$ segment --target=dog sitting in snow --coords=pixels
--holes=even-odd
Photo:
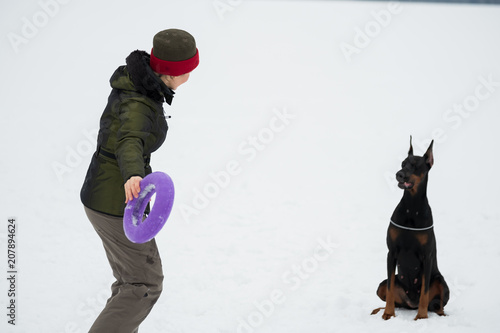
[[[404,189],[403,197],[392,215],[387,234],[388,255],[387,260],[387,270],[388,278],[379,284],[377,294],[386,304],[385,308],[375,309],[372,314],[378,313],[381,309],[385,309],[382,318],[387,320],[394,316],[396,307],[412,309],[418,309],[415,320],[428,318],[428,311],[433,311],[441,316],[445,315],[444,308],[449,299],[449,289],[437,266],[436,247],[436,241],[433,226],[433,218],[426,194],[428,179],[428,173],[434,163],[433,146],[433,140],[423,156],[414,156],[410,136],[410,147],[407,158],[402,162],[402,169],[396,173],[399,188]]]

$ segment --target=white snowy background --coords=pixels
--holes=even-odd
[[[0,332],[19,333],[50,332],[73,333],[87,331],[108,297],[113,279],[100,240],[85,216],[78,194],[94,148],[98,122],[110,91],[108,79],[133,49],[151,50],[153,34],[172,26],[190,31],[197,40],[201,61],[188,83],[178,89],[171,107],[165,106],[170,128],[166,143],[152,156],[153,169],[171,174],[177,190],[172,216],[157,238],[165,274],[163,295],[139,331],[184,333],[435,332],[498,332],[500,255],[499,165],[500,121],[500,6],[340,1],[125,1],[29,0],[0,4],[0,106],[1,118],[0,265],[7,276],[7,219],[17,218],[18,265],[16,326],[7,324],[7,277],[0,278]],[[435,164],[429,175],[428,195],[434,214],[439,266],[452,291],[445,318],[431,313],[428,320],[413,321],[416,311],[398,310],[389,322],[369,313],[383,304],[374,293],[386,274],[386,230],[391,213],[402,195],[393,177],[409,147],[409,135],[413,135],[415,153],[422,154],[434,138]]]

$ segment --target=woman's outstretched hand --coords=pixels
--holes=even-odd
[[[127,203],[133,199],[134,197],[137,198],[141,189],[140,188],[140,183],[142,179],[142,177],[138,176],[133,176],[124,184],[125,194],[126,198],[125,203]]]

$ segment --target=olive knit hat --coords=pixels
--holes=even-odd
[[[190,72],[198,66],[199,62],[199,58],[198,51],[194,37],[186,31],[178,29],[168,29],[158,32],[153,39],[153,48],[151,52],[150,63],[151,68],[157,73],[166,75],[177,76]]]

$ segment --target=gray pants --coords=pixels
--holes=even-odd
[[[162,289],[163,274],[160,256],[154,239],[144,244],[136,244],[129,241],[124,234],[123,225],[123,218],[115,217],[94,211],[85,207],[85,211],[94,228],[102,240],[104,248],[116,281],[112,285],[111,289],[112,293],[105,307],[92,326],[89,333],[137,333],[139,325],[145,319],[160,296]]]

